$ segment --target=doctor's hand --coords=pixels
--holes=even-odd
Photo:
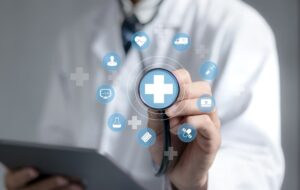
[[[25,168],[15,171],[8,171],[5,176],[5,183],[7,190],[83,190],[80,186],[73,184],[68,181],[68,179],[61,177],[50,177],[44,180],[39,181],[35,183],[30,183],[39,177],[39,173],[35,170],[31,168]]]
[[[220,121],[215,110],[210,113],[202,113],[197,106],[197,101],[201,95],[212,95],[211,89],[209,84],[205,82],[192,82],[190,75],[186,70],[177,70],[173,72],[176,77],[180,85],[180,94],[176,103],[166,111],[166,112],[170,119],[170,126],[172,142],[172,145],[175,151],[178,151],[178,157],[176,157],[166,175],[169,179],[174,189],[185,190],[203,190],[207,189],[208,177],[208,171],[212,164],[221,143],[220,126],[221,126]],[[149,119],[148,126],[156,132],[157,136],[156,142],[150,149],[153,160],[159,166],[161,162],[162,156],[164,138],[163,133],[163,123],[153,111],[154,110],[148,110],[149,118],[157,118],[155,119]],[[187,123],[193,126],[197,131],[197,136],[195,140],[190,143],[183,143],[177,136],[177,131],[181,124]]]

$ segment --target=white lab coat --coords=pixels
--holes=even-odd
[[[279,74],[276,47],[273,34],[268,25],[256,11],[242,2],[235,0],[165,0],[155,20],[143,29],[152,39],[151,45],[147,50],[142,52],[143,57],[163,56],[177,60],[189,71],[194,81],[199,80],[198,69],[201,63],[207,59],[216,62],[220,70],[219,77],[212,85],[220,118],[222,122],[222,144],[215,161],[209,172],[209,190],[273,190],[280,189],[284,172],[284,161],[281,147],[280,132],[280,113]],[[147,189],[160,189],[167,188],[168,184],[164,178],[155,178],[150,156],[147,150],[139,146],[135,140],[135,131],[128,129],[121,133],[111,131],[107,126],[107,118],[111,113],[118,112],[130,119],[132,115],[138,115],[142,120],[142,126],[146,126],[145,110],[138,113],[129,102],[130,95],[135,87],[130,82],[142,68],[140,57],[136,50],[132,49],[126,57],[122,48],[120,32],[120,25],[122,21],[122,16],[116,0],[102,1],[103,5],[96,8],[97,10],[84,18],[75,26],[67,30],[59,41],[59,46],[51,81],[39,132],[40,140],[47,143],[69,145],[81,147],[97,148],[101,154],[108,156],[118,165],[125,170]],[[113,51],[121,55],[124,66],[115,74],[113,80],[108,80],[108,73],[104,71],[100,65],[103,57],[106,53]],[[116,99],[105,107],[96,102],[95,95],[97,87],[107,83],[113,85],[116,91]],[[187,52],[179,52],[173,49],[171,42],[172,38],[177,31],[191,34],[192,46]],[[89,81],[84,83],[84,87],[77,87],[74,82],[70,80],[70,73],[74,72],[77,67],[82,67],[90,76]]]

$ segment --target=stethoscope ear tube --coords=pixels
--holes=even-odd
[[[168,152],[171,145],[171,141],[170,126],[169,119],[164,110],[160,112],[163,122],[164,127],[163,131],[164,135],[164,145],[162,155],[162,160],[159,168],[155,175],[158,176],[164,175],[167,171],[169,166],[169,159],[167,154],[164,153],[167,152]]]

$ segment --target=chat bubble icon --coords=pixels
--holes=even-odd
[[[112,90],[110,89],[102,88],[104,89],[100,89],[99,94],[101,98],[105,99],[109,99],[112,95]]]

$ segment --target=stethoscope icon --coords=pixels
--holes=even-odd
[[[189,128],[182,128],[183,135],[181,135],[185,138],[192,139],[193,138],[192,134],[192,130]]]
[[[163,174],[167,171],[169,163],[168,155],[165,155],[164,153],[168,151],[171,145],[171,141],[170,126],[169,119],[165,112],[166,109],[170,107],[176,102],[179,95],[180,90],[179,83],[174,74],[168,70],[161,68],[155,68],[146,72],[141,78],[138,86],[138,90],[139,96],[144,105],[151,109],[160,113],[161,120],[163,121],[164,127],[164,142],[163,156],[161,164],[157,172],[156,171],[156,176],[159,176]]]

